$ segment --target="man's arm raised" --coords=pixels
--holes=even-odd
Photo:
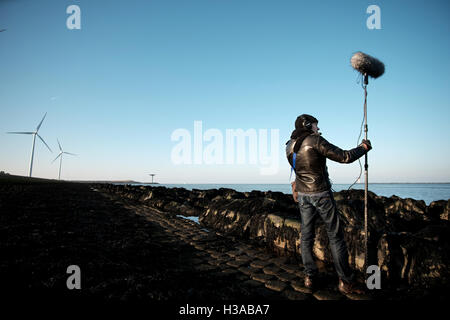
[[[329,159],[341,163],[351,163],[363,156],[371,148],[370,141],[365,140],[357,147],[350,150],[343,150],[336,146],[330,143],[325,139],[321,136],[317,136],[317,142],[315,146],[316,150],[324,156]]]

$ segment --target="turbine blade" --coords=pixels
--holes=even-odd
[[[39,134],[36,135],[41,139],[41,140],[47,147],[50,151],[51,153],[52,151],[50,148]]]
[[[34,132],[7,132],[7,134],[34,134]]]
[[[74,155],[72,156],[77,156],[77,154],[75,154],[67,152],[62,152],[65,154]]]
[[[62,148],[58,139],[57,140],[60,151],[62,151]]]
[[[37,133],[40,128],[46,116],[47,113],[47,111],[41,121],[37,127],[36,131]]]
[[[62,154],[63,153],[59,153],[57,157],[52,161],[52,163],[58,159]]]

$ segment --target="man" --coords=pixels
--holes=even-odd
[[[339,279],[339,291],[345,294],[352,293],[363,293],[363,291],[357,288],[353,272],[349,266],[347,249],[343,234],[343,228],[333,195],[326,165],[326,158],[341,163],[351,163],[361,157],[372,148],[369,140],[363,140],[359,146],[348,151],[336,147],[323,138],[319,132],[318,120],[311,115],[303,114],[295,120],[295,129],[292,133],[291,138],[287,143],[286,152],[289,162],[296,172],[296,178],[292,185],[294,200],[299,203],[299,207],[301,219],[301,253],[306,275],[305,284],[306,288],[314,289],[315,279],[318,273],[313,256],[313,249],[315,234],[314,221],[319,216],[324,222],[326,227],[334,263]]]

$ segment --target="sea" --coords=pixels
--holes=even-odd
[[[411,198],[417,200],[424,200],[427,206],[433,201],[450,199],[450,183],[373,183],[368,185],[368,190],[373,192],[378,195],[388,197],[395,195],[401,198]],[[288,194],[292,193],[290,184],[148,184],[152,186],[164,186],[170,188],[176,187],[179,188],[184,188],[188,190],[197,189],[205,190],[209,189],[228,188],[241,192],[249,192],[254,190],[261,191],[265,191],[282,192]],[[332,184],[333,191],[338,192],[349,188],[351,184]],[[364,190],[364,184],[360,183],[353,185],[352,189],[360,189]]]

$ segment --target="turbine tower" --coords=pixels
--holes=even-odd
[[[152,183],[151,181],[152,185],[154,183],[153,180],[153,176],[154,178],[155,174],[149,174],[152,178]]]
[[[65,154],[76,156],[76,154],[71,153],[63,151],[63,150],[58,139],[57,140],[60,151],[58,155],[52,162],[52,163],[58,159],[59,157],[60,159],[59,171],[58,180],[60,180],[61,171],[62,161],[62,155]]]
[[[47,113],[45,113],[45,114],[41,121],[34,132],[6,132],[9,134],[29,134],[33,136],[32,142],[32,146],[30,162],[29,171],[29,177],[33,176],[32,175],[32,171],[33,163],[34,152],[36,136],[41,140],[50,151],[51,153],[52,151],[50,148],[46,143],[42,137],[38,134],[38,132],[45,118]]]

